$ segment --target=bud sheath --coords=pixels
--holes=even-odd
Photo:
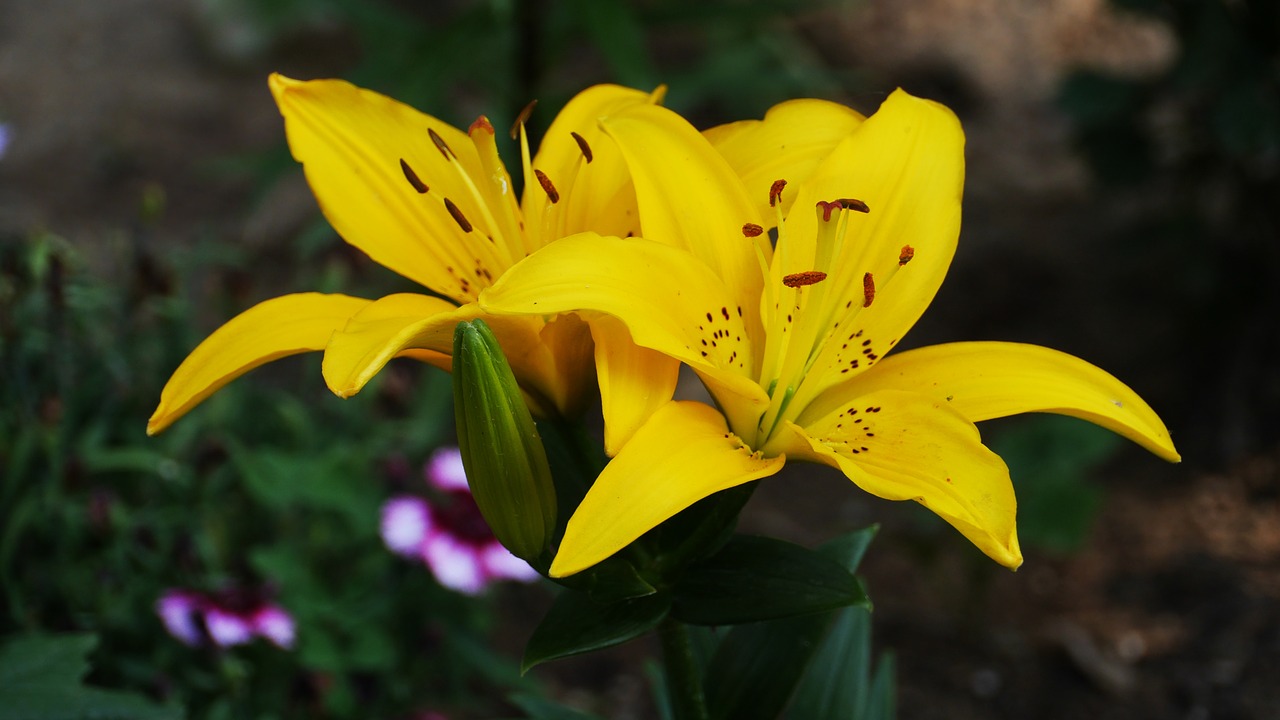
[[[455,414],[460,450],[472,493],[481,512],[497,537],[512,553],[538,567],[542,566],[537,560],[548,548],[556,520],[556,496],[543,444],[504,355],[489,327],[481,320],[458,323],[455,330],[453,360]]]

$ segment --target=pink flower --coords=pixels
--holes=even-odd
[[[204,635],[197,616],[201,609],[202,599],[191,593],[179,590],[168,590],[156,602],[156,610],[167,631],[173,636],[185,644],[192,646],[199,645]]]
[[[248,643],[256,637],[261,637],[284,649],[292,648],[295,638],[295,626],[292,617],[282,608],[249,593],[239,592],[222,593],[216,597],[185,590],[172,589],[165,592],[156,602],[156,611],[168,632],[186,645],[197,646],[207,641],[224,648]]]
[[[385,543],[395,554],[423,560],[441,585],[464,594],[477,595],[494,581],[506,579],[528,582],[536,579],[539,574],[525,562],[515,557],[497,541],[472,498],[458,448],[444,448],[434,453],[424,469],[428,485],[437,491],[432,501],[412,496],[397,496],[383,505],[381,516],[381,532]]]

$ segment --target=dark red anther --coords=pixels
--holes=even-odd
[[[474,228],[457,206],[449,198],[444,198],[444,203],[447,210],[460,227],[466,233],[470,233]]]
[[[910,245],[904,245],[901,250],[898,262],[899,266],[903,266],[913,259],[915,251]]]
[[[742,227],[742,231],[743,235],[749,238],[758,237],[764,233],[764,228],[758,224],[750,223],[745,223]]]
[[[830,222],[832,212],[840,209],[844,206],[838,201],[827,202],[825,201],[818,201],[815,205],[823,210],[823,222]]]
[[[868,205],[864,202],[860,200],[851,198],[841,198],[836,201],[845,209],[852,210],[863,213],[869,213],[870,210]]]
[[[518,138],[519,134],[519,129],[528,121],[537,103],[537,99],[531,101],[520,111],[512,125],[510,131],[510,137],[514,140]]]
[[[787,180],[780,179],[773,182],[771,186],[769,199],[771,208],[775,206],[781,201],[781,194],[787,183]]]
[[[482,130],[487,131],[490,136],[495,135],[495,130],[491,123],[486,116],[481,115],[471,124],[468,130],[468,134],[470,135],[474,134],[477,130]]]
[[[571,135],[579,147],[587,163],[590,164],[593,159],[593,154],[591,149],[586,140],[581,135],[576,132],[571,131]]]
[[[546,193],[552,204],[558,203],[560,195],[547,175],[540,170],[534,168],[534,173],[543,189]]]
[[[783,284],[788,287],[795,288],[812,285],[822,281],[826,279],[827,273],[819,271],[806,271],[787,275],[783,279]]]
[[[434,130],[429,128],[428,131],[429,136],[433,143],[442,154],[446,160],[452,160],[455,156],[451,149],[443,139]]]
[[[873,275],[869,272],[864,274],[863,282],[864,298],[863,308],[868,307],[873,303],[875,295],[875,287]]]
[[[399,162],[403,173],[406,179],[413,188],[420,194],[425,194],[429,189],[427,185],[420,179],[404,159],[400,159]]]

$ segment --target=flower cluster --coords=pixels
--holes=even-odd
[[[252,594],[235,591],[211,595],[180,589],[169,589],[157,600],[156,611],[168,632],[186,645],[194,647],[208,643],[223,648],[250,643],[255,637],[263,638],[284,649],[291,649],[295,641],[296,629],[292,616],[281,607]]]
[[[231,320],[197,347],[167,383],[147,431],[158,433],[225,384],[263,363],[301,352],[323,352],[322,376],[342,398],[355,394],[391,359],[404,356],[451,370],[455,326],[480,319],[491,329],[531,410],[542,417],[573,419],[583,411],[593,378],[598,385],[608,463],[569,520],[548,572],[555,577],[576,574],[611,556],[684,509],[718,492],[776,474],[785,463],[800,460],[828,465],[871,495],[925,505],[994,560],[1013,569],[1021,564],[1013,483],[1004,462],[982,442],[976,423],[1022,413],[1047,412],[1075,416],[1115,431],[1171,462],[1180,458],[1162,421],[1140,396],[1110,374],[1078,358],[1043,347],[1005,342],[955,342],[901,352],[896,348],[932,301],[957,251],[964,180],[964,132],[947,107],[897,90],[870,116],[821,100],[792,100],[773,107],[764,117],[700,131],[660,104],[664,94],[603,85],[579,93],[552,122],[536,155],[531,155],[522,116],[515,123],[525,184],[520,197],[498,154],[494,126],[482,116],[463,131],[378,94],[335,80],[301,82],[275,75],[270,80],[292,150],[330,223],[348,243],[431,291],[369,299],[304,292],[264,301]],[[534,573],[495,542],[456,469],[428,473],[443,502],[397,497],[383,509],[383,538],[396,553],[424,559],[443,585],[472,594],[496,577],[529,578]],[[681,365],[695,371],[715,403],[672,400]]]
[[[459,449],[450,447],[437,450],[423,470],[428,484],[435,492],[432,500],[406,495],[394,497],[384,504],[381,514],[381,535],[387,547],[397,554],[424,562],[442,586],[470,595],[478,594],[494,581],[505,579],[527,582],[538,578],[538,573],[525,562],[516,557],[500,544],[480,513],[469,488]]]

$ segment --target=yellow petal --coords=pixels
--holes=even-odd
[[[617,142],[635,184],[643,237],[685,249],[710,267],[730,291],[734,306],[744,307],[746,324],[753,335],[759,332],[758,303],[764,279],[762,264],[771,252],[767,236],[744,237],[744,224],[760,224],[758,213],[733,169],[697,131],[680,116],[662,107],[641,105],[603,121],[605,131]]]
[[[581,404],[582,385],[589,385],[591,377],[574,376],[572,387],[566,387],[566,373],[561,371],[555,355],[540,333],[548,326],[540,317],[489,317],[474,303],[458,307],[437,298],[411,294],[400,294],[380,298],[355,316],[327,343],[322,369],[327,384],[332,391],[342,397],[354,396],[392,357],[409,356],[441,366],[437,359],[452,352],[454,328],[459,322],[483,317],[497,338],[522,389],[526,392],[531,411],[543,417],[565,414]],[[589,361],[591,355],[589,329],[582,323],[581,333],[587,343],[582,352]],[[581,362],[572,369],[580,370]]]
[[[658,408],[670,401],[674,393],[678,377],[679,361],[653,350],[634,345],[625,324],[610,316],[600,316],[590,322],[595,343],[595,360],[601,397],[602,412],[605,424],[605,451],[611,457],[616,455],[630,438]]]
[[[531,166],[543,173],[559,195],[559,201],[554,204],[536,176],[527,178],[522,203],[535,248],[564,236],[587,230],[620,237],[639,233],[634,194],[625,165],[613,142],[605,137],[598,126],[600,120],[634,106],[660,102],[661,92],[649,93],[606,83],[588,88],[571,99],[557,115],[543,139]]]
[[[545,322],[538,335],[546,356],[546,377],[538,382],[544,395],[552,399],[561,417],[577,418],[586,408],[588,401],[594,400],[595,378],[594,358],[595,350],[590,326],[575,314],[555,316]],[[508,324],[519,324],[530,320],[516,317],[487,317],[486,320],[492,328],[505,329]],[[521,358],[516,358],[517,364],[513,364],[513,371],[526,372]],[[504,342],[504,335],[495,330],[500,343]]]
[[[791,210],[796,188],[806,181],[837,144],[855,130],[865,118],[860,113],[837,103],[814,99],[798,99],[784,102],[771,108],[762,120],[744,120],[711,128],[702,132],[740,176],[766,227],[774,225],[775,214],[769,203],[770,188],[775,180],[785,179],[793,190],[782,194],[782,207],[784,215]]]
[[[517,264],[481,295],[480,304],[487,312],[498,314],[547,315],[578,311],[610,315],[624,323],[635,343],[686,363],[703,375],[716,378],[716,397],[741,433],[753,427],[758,416],[732,409],[744,405],[755,407],[765,393],[750,375],[751,341],[744,327],[743,318],[720,279],[695,257],[679,249],[643,239],[621,239],[584,233],[554,242]]]
[[[338,396],[346,398],[358,393],[389,360],[410,348],[447,353],[452,349],[452,326],[459,322],[455,317],[458,307],[449,301],[419,294],[395,294],[378,299],[353,316],[332,338],[325,349],[322,371],[326,384]]]
[[[489,277],[499,275],[514,258],[523,255],[523,240],[503,237],[495,210],[484,199],[490,183],[472,140],[461,131],[385,96],[337,80],[297,81],[272,74],[269,84],[285,121],[286,134],[294,157],[303,164],[306,177],[326,217],[344,239],[383,265],[461,303],[473,299]],[[402,160],[429,191],[420,194],[406,177]],[[446,198],[473,229],[470,233],[447,207]],[[447,153],[435,144],[431,131],[447,146]],[[509,195],[501,201],[514,204],[514,197]]]
[[[714,493],[776,473],[786,461],[784,457],[764,458],[754,454],[729,432],[723,417],[710,406],[693,402],[672,402],[660,408],[601,473],[568,523],[566,532],[549,572],[551,576],[562,577],[579,572],[611,556],[649,530],[694,503]]]
[[[793,265],[779,270],[784,274],[813,269],[814,241],[818,236],[815,202],[847,197],[865,201],[870,213],[847,211],[848,227],[840,253],[834,257],[828,278],[820,284],[823,304],[805,311],[822,315],[824,327],[839,327],[817,357],[792,404],[799,408],[848,375],[841,372],[857,359],[856,372],[864,371],[901,339],[928,306],[942,282],[954,254],[959,232],[964,169],[964,136],[956,116],[943,105],[910,96],[900,90],[893,93],[875,114],[868,118],[849,139],[838,146],[802,190],[794,212],[787,217],[783,233],[787,248],[777,254]],[[906,265],[901,265],[903,247],[909,245],[915,253]],[[868,282],[875,292],[868,296]]]
[[[975,422],[1029,412],[1049,412],[1079,417],[1123,435],[1165,459],[1176,462],[1180,459],[1166,428],[1155,412],[1131,389],[1106,372],[1074,356],[1041,346],[999,342],[965,342],[931,346],[889,356],[872,370],[831,392],[832,397],[839,391],[860,394],[885,389],[915,390],[946,399],[961,414]]]
[[[981,443],[977,428],[942,399],[916,393],[885,390],[850,399],[802,427],[788,423],[793,435],[786,444],[788,454],[807,458],[836,467],[866,492],[890,500],[915,500],[943,518],[992,559],[1014,570],[1023,562],[1016,535],[1016,501],[1006,465]]]
[[[220,327],[192,351],[176,370],[163,389],[159,405],[148,423],[147,434],[157,434],[220,388],[246,372],[267,362],[293,354],[323,349],[332,334],[346,323],[349,318],[371,303],[367,300],[336,294],[303,293],[287,295],[265,301],[243,312]]]

